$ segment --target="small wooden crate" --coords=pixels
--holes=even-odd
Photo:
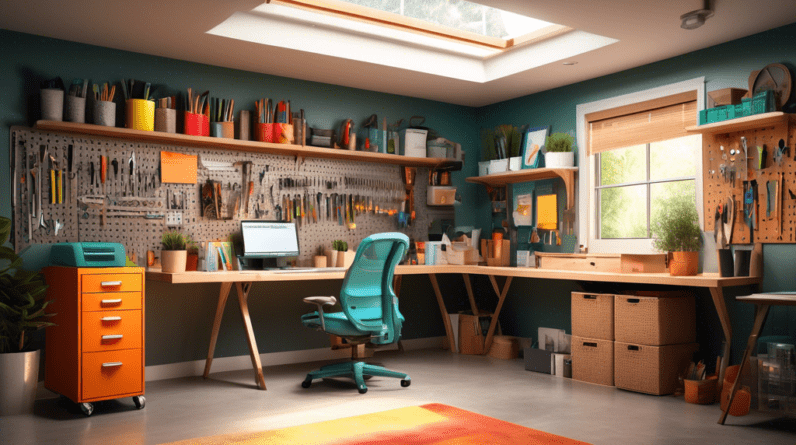
[[[591,271],[619,273],[621,269],[620,264],[620,254],[571,254],[540,252],[535,253],[538,263],[538,267],[542,269],[548,269],[578,271]]]
[[[577,337],[607,340],[614,340],[614,295],[610,294],[593,294],[578,292],[572,292],[571,297],[571,315],[572,335]]]
[[[674,393],[678,385],[678,375],[687,368],[692,358],[693,353],[698,350],[698,344],[693,343],[659,346],[644,345],[621,342],[614,342],[615,349],[614,380],[616,387],[632,391],[656,395],[664,395]]]
[[[667,273],[667,254],[621,254],[620,261],[622,273]]]
[[[694,342],[696,337],[695,302],[693,294],[679,293],[668,293],[659,292],[655,296],[633,295],[615,295],[614,310],[614,341],[648,345],[663,345],[689,343]]]
[[[609,340],[596,339],[592,339],[573,336],[571,345],[572,365],[572,378],[576,380],[608,386],[614,386],[614,342]]]

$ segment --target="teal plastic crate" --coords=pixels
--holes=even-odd
[[[50,265],[58,266],[81,267],[121,267],[125,266],[126,262],[124,246],[118,243],[94,242],[74,243],[63,243],[53,244],[50,251]]]
[[[752,114],[757,114],[770,112],[775,111],[774,98],[773,92],[771,90],[767,90],[754,95],[752,99]]]

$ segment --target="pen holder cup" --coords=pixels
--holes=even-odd
[[[717,249],[719,272],[721,277],[734,277],[734,263],[731,249]]]
[[[221,138],[234,138],[234,122],[230,121],[231,122],[214,122],[210,124],[211,136]]]
[[[41,116],[42,120],[57,121],[62,121],[63,119],[64,91],[60,89],[41,89]]]
[[[236,135],[237,139],[242,140],[251,140],[251,117],[249,111],[241,110],[239,113],[239,118],[237,122],[236,129]]]
[[[488,266],[510,266],[510,240],[504,240],[497,241],[482,239],[481,242],[481,256],[486,262]],[[495,250],[494,245],[495,242],[501,242],[500,251],[501,257],[494,257],[493,254]]]
[[[684,380],[684,398],[687,403],[700,404],[713,404],[717,399],[717,385],[718,379],[715,375],[703,380]]]
[[[157,108],[155,111],[155,122],[154,127],[155,131],[170,133],[176,133],[176,109],[166,108]]]
[[[154,131],[155,102],[142,99],[130,99],[126,101],[125,128],[147,131]]]
[[[184,134],[198,136],[209,136],[209,121],[207,115],[185,112],[184,127]]]
[[[273,138],[274,138],[274,142],[282,144],[293,144],[295,139],[294,138],[294,130],[293,125],[284,123],[275,123],[273,129],[274,133]]]
[[[85,112],[86,98],[69,95],[65,97],[66,113],[66,121],[77,123],[85,123]]]
[[[277,124],[269,123],[257,123],[255,126],[255,137],[257,141],[263,142],[267,142],[271,143],[276,142],[274,138],[274,126]]]
[[[95,101],[93,108],[93,120],[94,124],[104,126],[115,127],[116,123],[116,103],[109,101]]]

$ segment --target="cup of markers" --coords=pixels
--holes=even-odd
[[[151,89],[151,84],[147,82],[138,81],[131,79],[129,81],[122,79],[122,88],[125,99],[125,127],[127,128],[145,131],[154,131],[155,101],[150,97]]]
[[[255,136],[258,141],[265,142],[285,144],[293,144],[295,139],[290,108],[290,102],[281,101],[272,105],[271,99],[261,99],[255,102],[256,115]]]

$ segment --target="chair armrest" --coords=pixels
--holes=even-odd
[[[334,305],[337,301],[335,297],[331,296],[315,296],[311,297],[307,297],[303,299],[304,302],[317,305],[319,317],[321,323],[321,327],[324,332],[326,331],[325,326],[325,322],[323,310],[323,306],[328,305]]]

